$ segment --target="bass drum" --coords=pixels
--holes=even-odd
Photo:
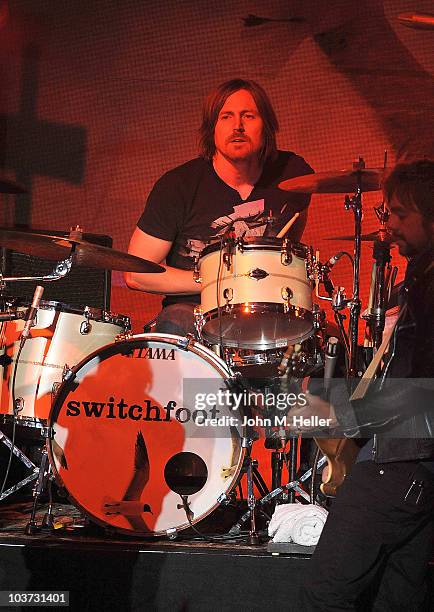
[[[189,507],[191,523],[197,523],[212,512],[235,486],[243,464],[244,452],[241,443],[242,421],[224,399],[231,373],[225,363],[210,350],[190,339],[164,334],[141,334],[106,346],[90,355],[73,369],[58,391],[49,420],[53,436],[47,442],[50,461],[58,482],[65,488],[71,499],[93,521],[130,535],[171,535],[190,526],[185,512]]]

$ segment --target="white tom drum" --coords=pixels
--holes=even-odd
[[[14,369],[16,365],[15,397],[23,399],[23,404],[18,416],[21,425],[36,426],[39,420],[47,420],[52,404],[53,394],[62,380],[62,375],[65,367],[72,367],[96,349],[114,341],[117,335],[130,328],[129,317],[111,314],[100,309],[87,307],[80,309],[56,302],[41,301],[35,323],[20,355],[18,363],[16,363],[24,320],[19,319],[3,323],[0,328],[1,342],[0,346],[1,380],[1,397],[0,414],[6,418],[13,415],[12,382]],[[12,312],[24,314],[28,306],[14,308]]]
[[[199,271],[202,282],[200,311],[203,337],[209,343],[232,347],[262,350],[277,348],[300,342],[309,337],[313,331],[312,283],[309,278],[309,261],[310,249],[304,245],[274,238],[236,240],[233,246],[220,249],[220,244],[213,244],[203,249],[199,262]]]
[[[97,350],[77,366],[59,390],[49,421],[54,436],[48,442],[50,459],[56,478],[66,489],[71,500],[87,515],[96,522],[130,535],[171,535],[190,526],[180,495],[187,495],[192,524],[203,519],[219,505],[236,484],[244,458],[239,424],[228,421],[233,413],[227,404],[209,405],[201,392],[217,393],[226,391],[230,373],[225,363],[211,351],[192,340],[165,334],[141,334]],[[220,422],[205,424],[206,414]]]

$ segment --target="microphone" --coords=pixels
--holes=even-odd
[[[22,332],[20,336],[20,348],[22,348],[30,333],[30,330],[34,323],[44,289],[44,287],[38,285],[35,289],[31,306],[28,309],[26,314],[24,327]]]
[[[329,399],[330,387],[331,381],[333,377],[336,366],[339,348],[339,341],[337,337],[332,336],[328,339],[324,357],[324,387],[325,395],[327,400]]]
[[[347,253],[344,251],[340,251],[329,259],[324,265],[329,270],[334,267],[334,265]]]

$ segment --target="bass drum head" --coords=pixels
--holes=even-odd
[[[230,420],[230,407],[219,404],[217,414],[208,404],[197,402],[197,390],[216,393],[227,388],[225,382],[231,374],[225,363],[211,351],[196,342],[165,334],[143,334],[106,346],[90,355],[74,368],[59,390],[50,417],[53,436],[48,443],[50,461],[57,479],[66,489],[72,501],[96,522],[130,535],[165,535],[190,527],[180,495],[187,495],[193,525],[209,515],[236,484],[243,463],[244,451],[241,447],[241,419]],[[217,418],[221,423],[203,425],[204,418]]]

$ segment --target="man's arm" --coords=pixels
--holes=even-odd
[[[193,278],[193,272],[188,270],[180,270],[163,264],[166,270],[164,273],[140,273],[128,272],[124,275],[127,286],[131,289],[160,294],[195,294],[200,292],[200,285],[195,282]],[[155,263],[162,264],[170,250],[172,242],[160,239],[150,235],[137,228],[136,228],[131,238],[128,250],[128,253],[146,259]]]

